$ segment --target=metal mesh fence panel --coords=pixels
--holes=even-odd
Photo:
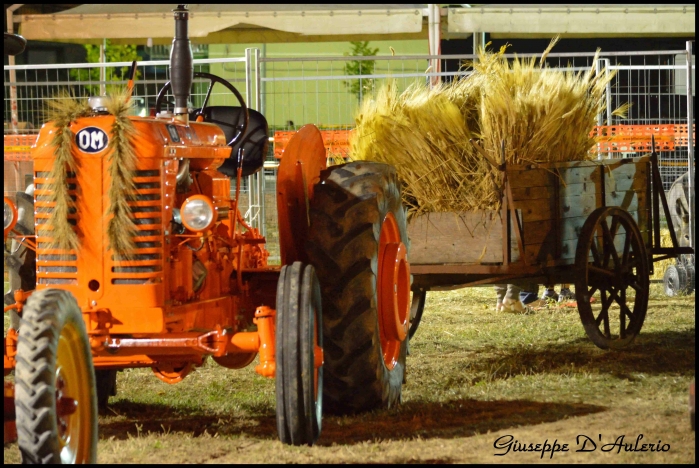
[[[259,110],[269,122],[271,143],[264,171],[244,179],[241,189],[241,210],[251,224],[259,228],[268,238],[273,260],[278,259],[276,212],[276,161],[274,147],[281,145],[279,134],[296,130],[306,123],[313,123],[325,132],[352,130],[360,102],[389,80],[394,80],[399,92],[414,83],[447,82],[465,77],[470,73],[469,63],[478,58],[472,55],[272,58],[259,57],[259,52],[249,48],[245,58],[194,60],[195,71],[218,75],[232,83],[245,98],[249,107]],[[660,168],[664,189],[668,189],[674,180],[688,170],[687,123],[687,55],[685,51],[602,53],[595,63],[595,53],[574,53],[550,54],[545,62],[549,66],[583,73],[591,68],[617,72],[607,89],[608,112],[598,118],[598,125],[624,125],[647,126],[675,125],[678,131],[685,131],[685,138],[668,150],[659,153]],[[67,93],[80,97],[106,93],[126,83],[130,63],[42,65],[4,67],[4,134],[37,133],[43,121],[47,100],[62,98]],[[168,61],[139,62],[134,89],[135,115],[154,115],[156,98],[169,77]],[[209,105],[239,105],[230,92],[218,85],[213,88]],[[190,107],[200,107],[208,88],[206,80],[195,79]],[[624,103],[632,104],[626,119],[610,115],[612,111]],[[603,156],[618,157],[637,156],[637,151],[611,153]],[[172,99],[166,95],[162,99],[164,109],[171,105]],[[438,71],[432,68],[438,62]]]

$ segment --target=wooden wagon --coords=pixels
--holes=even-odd
[[[575,285],[575,298],[587,336],[600,348],[620,348],[630,343],[640,331],[646,314],[653,262],[694,252],[690,247],[679,247],[659,174],[657,154],[643,157],[526,165],[501,165],[501,210],[425,214],[412,217],[408,224],[413,297],[411,309],[411,337],[421,319],[427,291],[512,282],[521,279],[541,284],[571,283]],[[660,247],[661,209],[672,237],[672,247]]]

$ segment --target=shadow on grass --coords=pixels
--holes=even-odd
[[[691,375],[695,374],[695,329],[678,331],[641,332],[634,342],[622,350],[601,350],[585,338],[569,342],[530,347],[521,346],[500,348],[482,354],[489,356],[476,359],[469,364],[469,370],[481,375],[485,374],[488,379],[502,379],[520,375],[580,372],[607,373],[620,378],[633,379],[630,373],[643,373],[652,375],[669,374]]]
[[[104,439],[114,438],[118,440],[122,440],[150,433],[165,435],[169,433],[181,433],[194,437],[199,437],[206,432],[212,436],[217,433],[221,435],[253,435],[260,438],[276,438],[277,433],[275,416],[256,415],[247,416],[236,413],[211,415],[205,411],[191,410],[187,412],[178,411],[169,405],[136,403],[125,401],[119,401],[110,405],[105,414],[100,417],[99,426],[99,438]]]
[[[330,445],[334,443],[349,444],[370,440],[398,440],[415,438],[428,439],[436,438],[443,439],[474,436],[474,435],[522,426],[535,425],[605,411],[606,407],[580,403],[546,403],[527,400],[505,400],[485,401],[469,399],[457,399],[444,402],[408,402],[393,410],[385,410],[349,417],[329,417],[323,419],[323,433],[317,445]]]
[[[604,411],[605,407],[579,403],[572,404],[546,403],[524,400],[481,401],[470,399],[457,399],[445,402],[409,402],[390,410],[384,410],[344,417],[324,416],[322,433],[317,445],[326,446],[334,444],[354,444],[368,441],[391,440],[469,437],[477,434],[528,425],[534,425]],[[118,440],[154,433],[166,437],[168,433],[179,433],[199,437],[206,431],[210,435],[240,436],[273,440],[277,440],[276,416],[259,415],[248,417],[237,417],[233,414],[214,416],[195,414],[167,416],[171,409],[167,406],[119,402],[111,407],[121,416],[101,418],[99,429],[101,439],[114,438]]]
[[[472,385],[479,381],[505,379],[516,376],[537,374],[606,373],[619,378],[634,380],[633,373],[694,375],[695,369],[695,330],[642,332],[633,344],[621,351],[602,351],[586,339],[531,347],[521,345],[476,351],[463,362],[454,361],[455,373],[445,371],[445,377],[458,375],[458,385]],[[379,440],[395,440],[415,438],[445,438],[464,437],[526,425],[534,425],[604,411],[606,407],[579,403],[544,403],[528,400],[483,401],[468,399],[459,399],[445,402],[410,401],[394,409],[344,417],[324,416],[322,435],[318,445],[349,444]],[[166,405],[118,401],[111,405],[111,415],[100,419],[100,439],[124,439],[150,433],[165,435],[169,432],[198,437],[204,434],[236,437],[242,436],[276,441],[277,433],[274,410],[266,405],[251,407],[244,411],[233,411],[211,415],[205,409],[185,412]]]

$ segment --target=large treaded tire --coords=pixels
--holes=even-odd
[[[93,363],[84,322],[78,304],[69,292],[56,289],[46,289],[32,293],[23,309],[19,332],[15,374],[15,403],[18,443],[23,462],[35,464],[72,463],[95,463],[97,446],[97,401]],[[58,406],[67,404],[71,398],[77,403],[73,413],[59,416]],[[66,395],[67,400],[58,395]]]
[[[407,350],[407,339],[401,342],[395,365],[390,370],[384,362],[379,326],[377,288],[378,254],[382,222],[389,212],[395,217],[403,244],[408,245],[406,217],[401,202],[399,183],[394,168],[385,164],[370,162],[352,162],[327,168],[321,174],[321,182],[316,186],[310,209],[310,229],[307,249],[311,263],[315,266],[321,286],[323,310],[324,382],[323,402],[325,411],[335,414],[349,414],[381,408],[388,408],[400,402]]]
[[[4,296],[4,305],[10,305],[15,303],[14,295],[17,290],[30,291],[36,289],[36,252],[20,243],[17,239],[12,239],[10,254],[5,252],[4,258],[10,289]],[[23,192],[17,192],[16,197],[18,219],[14,230],[22,234],[34,235],[34,205],[32,196]],[[10,327],[17,330],[19,326],[19,316],[15,310],[10,310]]]

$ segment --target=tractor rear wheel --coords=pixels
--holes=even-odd
[[[410,274],[407,259],[407,226],[395,169],[385,164],[361,161],[330,167],[322,172],[320,183],[316,186],[310,210],[310,229],[307,250],[312,264],[316,267],[321,287],[323,306],[323,337],[325,362],[324,403],[326,410],[335,414],[348,414],[380,408],[387,408],[399,403],[405,373],[409,320]]]
[[[24,463],[95,463],[97,446],[97,403],[93,363],[84,322],[78,304],[69,292],[56,289],[46,289],[32,293],[23,309],[19,332],[15,374],[15,406],[19,448]]]
[[[314,267],[295,261],[293,264],[282,267],[277,289],[277,306],[275,342],[276,368],[275,372],[276,384],[276,416],[279,438],[283,444],[312,446],[319,436],[321,430],[323,377],[322,330],[322,315],[320,290]]]

